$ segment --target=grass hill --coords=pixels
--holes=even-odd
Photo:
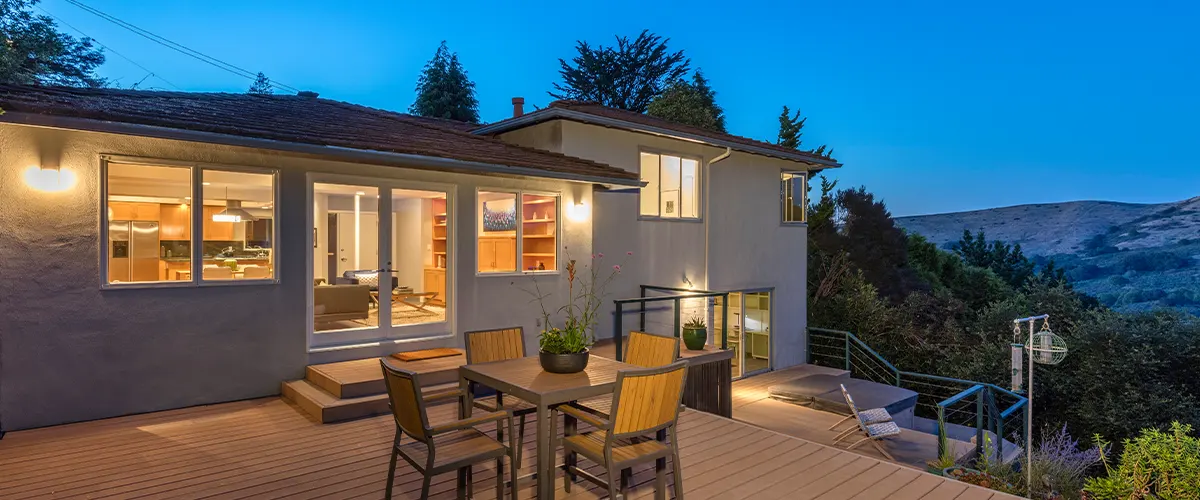
[[[1096,201],[1086,201],[1024,205],[983,210],[895,218],[897,223],[907,231],[921,234],[943,248],[949,248],[961,238],[963,230],[984,231],[989,239],[1021,244],[1024,252],[1040,261],[1053,258],[1056,264],[1065,268],[1078,289],[1117,309],[1127,311],[1147,310],[1157,307],[1178,307],[1200,315],[1200,196],[1179,202],[1158,204],[1136,204]]]

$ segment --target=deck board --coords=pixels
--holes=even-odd
[[[380,498],[384,490],[389,448],[395,426],[389,415],[332,424],[319,424],[291,404],[272,398],[185,409],[11,433],[0,441],[0,488],[6,499],[75,498],[211,498],[215,499],[272,498]],[[700,499],[779,498],[863,499],[908,498],[989,498],[993,492],[982,490],[964,496],[972,487],[882,461],[697,411],[685,411],[679,425],[683,480],[688,496]],[[396,472],[396,498],[417,498],[421,476],[401,461]],[[654,469],[648,464],[635,468],[630,498],[649,498],[653,495]],[[494,465],[477,465],[474,475],[476,498],[493,498]],[[577,482],[569,496],[562,490],[561,472],[556,480],[557,497],[588,500],[607,496],[597,487]],[[431,498],[454,498],[454,473],[435,477]],[[430,422],[451,420],[456,410],[451,403],[430,407]],[[525,438],[524,473],[535,463],[533,421]],[[523,498],[533,497],[533,483],[522,483]],[[583,458],[581,465],[604,478],[598,467]],[[492,425],[480,429],[494,433]]]

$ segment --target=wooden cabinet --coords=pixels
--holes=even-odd
[[[189,205],[179,204],[162,204],[160,212],[160,240],[190,240],[191,213]]]
[[[479,241],[478,272],[510,272],[516,270],[516,252],[515,237],[481,237]]]
[[[224,207],[218,206],[204,206],[203,213],[202,239],[205,241],[230,241],[234,240],[234,223],[230,222],[216,222],[212,220],[212,216],[224,210]]]
[[[156,203],[118,202],[109,202],[108,206],[109,214],[109,220],[160,221],[160,205]]]
[[[438,294],[433,301],[443,305],[448,298],[446,295],[446,270],[442,268],[425,268],[424,273],[423,292],[435,292]]]

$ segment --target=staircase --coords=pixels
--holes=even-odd
[[[379,358],[371,358],[307,366],[304,379],[283,382],[281,393],[282,398],[293,403],[321,423],[330,423],[386,414],[390,411]],[[418,373],[423,392],[436,391],[457,387],[458,376],[457,369],[466,362],[460,350],[459,356],[407,362],[391,359],[393,365]]]

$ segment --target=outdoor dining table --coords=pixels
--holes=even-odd
[[[591,356],[587,368],[582,372],[571,374],[557,374],[544,371],[537,357],[530,357],[494,362],[466,365],[459,367],[460,385],[465,400],[460,406],[461,418],[470,417],[473,403],[473,384],[482,384],[506,395],[517,397],[537,407],[536,420],[537,465],[536,470],[538,499],[553,499],[555,488],[554,459],[555,455],[550,434],[550,407],[560,404],[613,393],[618,371],[636,368],[632,365],[597,356]]]

